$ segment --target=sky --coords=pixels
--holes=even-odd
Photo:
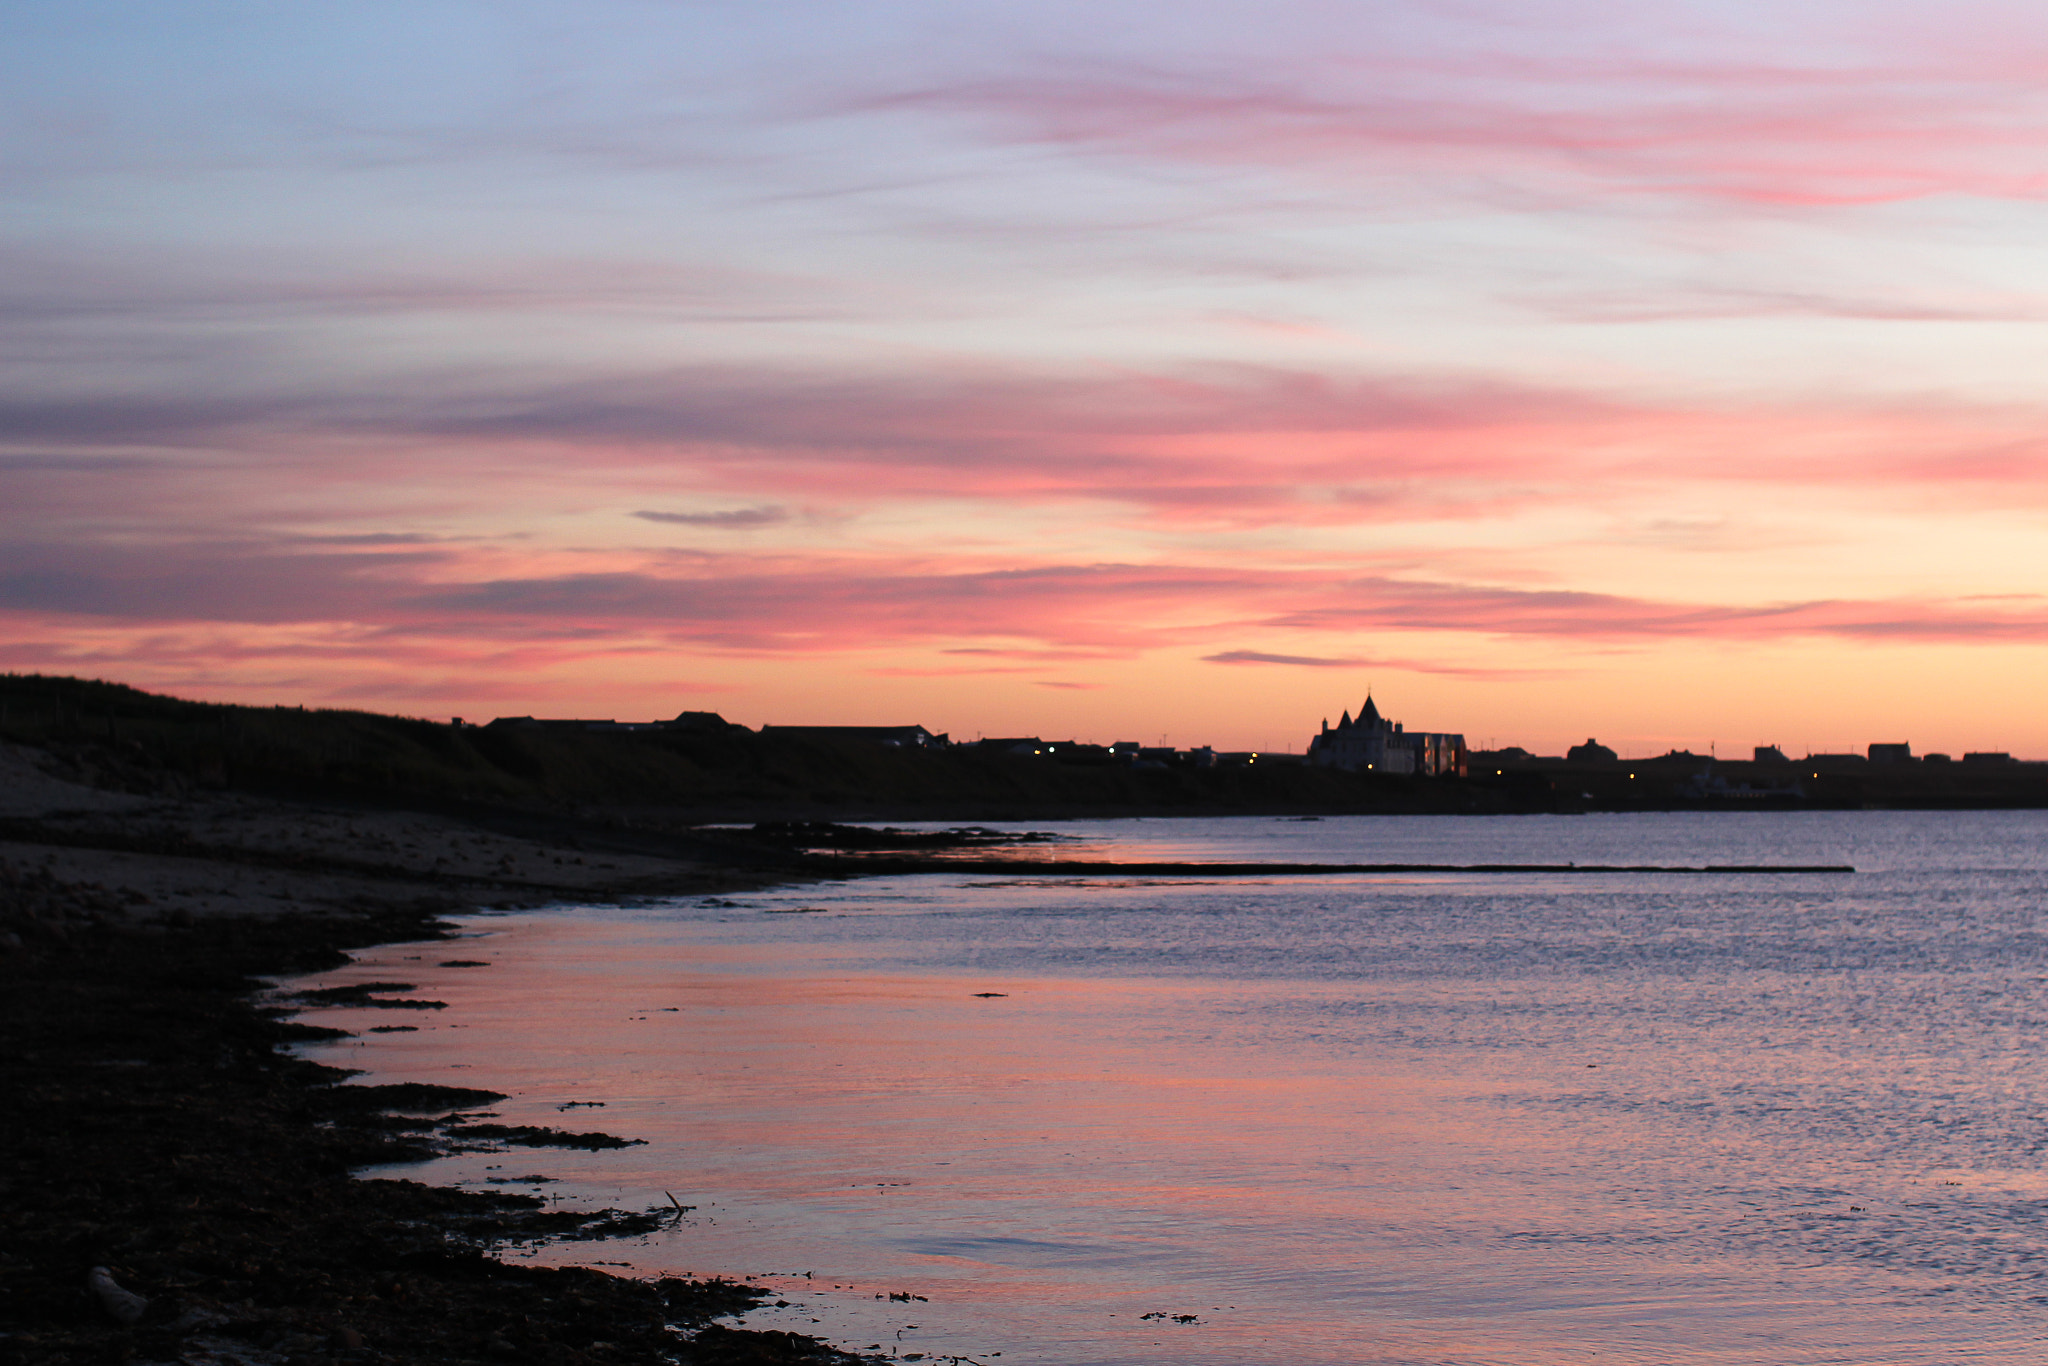
[[[78,1],[0,13],[0,669],[103,677],[194,698],[480,718],[512,714],[646,719],[709,709],[746,724],[922,724],[936,731],[1294,751],[1367,695],[1407,726],[1550,753],[1593,735],[1626,754],[1846,751],[1877,742],[2048,755],[2048,11],[2006,3],[1462,0],[791,3]]]

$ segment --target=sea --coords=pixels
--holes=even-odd
[[[457,943],[388,946],[294,987],[400,980],[446,1009],[320,1011],[358,1037],[303,1050],[373,1081],[429,1081],[507,1091],[498,1122],[610,1133],[645,1143],[604,1152],[529,1149],[465,1154],[376,1173],[667,1215],[646,1237],[514,1248],[510,1256],[638,1274],[752,1277],[771,1297],[744,1321],[895,1359],[1028,1366],[1739,1364],[2040,1363],[2048,1343],[2048,812],[1854,812],[1554,816],[1154,819],[1014,825],[1062,837],[1034,849],[1064,859],[1472,864],[1851,865],[1844,873],[1474,872],[1235,877],[887,876],[628,906],[570,905],[465,918]]]

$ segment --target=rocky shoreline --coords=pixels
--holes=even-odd
[[[34,779],[0,791],[0,1191],[8,1234],[0,1243],[0,1363],[183,1363],[188,1366],[538,1362],[607,1364],[852,1363],[858,1360],[804,1335],[735,1329],[716,1322],[758,1301],[761,1292],[729,1281],[635,1280],[582,1268],[547,1269],[495,1259],[493,1249],[541,1238],[600,1237],[643,1231],[659,1215],[645,1211],[564,1212],[523,1194],[450,1190],[350,1173],[421,1156],[453,1126],[474,1124],[487,1092],[424,1096],[346,1083],[349,1074],[289,1056],[283,1044],[333,1034],[257,999],[265,978],[338,967],[353,947],[442,937],[441,915],[476,906],[760,886],[772,873],[654,854],[590,853],[575,835],[510,837],[443,817],[221,797],[136,803],[119,793]]]

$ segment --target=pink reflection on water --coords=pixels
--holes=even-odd
[[[928,1355],[1000,1352],[1013,1363],[1484,1362],[1538,1366],[1588,1360],[1733,1362],[1837,1359],[1841,1338],[1801,1346],[1792,1332],[1832,1297],[1825,1267],[1771,1293],[1618,1241],[1635,1215],[1588,1174],[1631,1137],[1527,1117],[1517,1097],[1562,1084],[1578,1059],[1518,1059],[1527,1075],[1427,1072],[1338,1046],[1277,1047],[1259,1037],[1259,1007],[1282,996],[1357,993],[1357,985],[906,974],[869,966],[869,950],[842,944],[733,945],[647,914],[541,914],[485,919],[459,953],[384,949],[321,981],[405,980],[449,1008],[425,1017],[362,1009],[321,1017],[350,1028],[417,1022],[419,1030],[314,1051],[325,1060],[373,1068],[373,1079],[468,1083],[513,1093],[497,1110],[508,1123],[610,1131],[648,1146],[598,1153],[517,1150],[430,1163],[429,1180],[474,1182],[535,1171],[560,1179],[542,1190],[629,1209],[666,1206],[665,1191],[698,1209],[664,1233],[623,1245],[549,1247],[533,1254],[545,1262],[625,1261],[644,1273],[764,1274],[792,1304],[752,1321]],[[488,957],[489,969],[434,969],[434,958]]]

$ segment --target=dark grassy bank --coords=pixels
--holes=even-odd
[[[1082,764],[971,749],[919,750],[738,730],[709,733],[666,731],[619,733],[467,727],[353,711],[247,707],[182,701],[110,683],[31,675],[0,676],[0,737],[50,750],[82,781],[140,792],[224,790],[300,798],[575,813],[633,821],[685,822],[800,818],[991,819],[1147,812],[1342,812],[1524,809],[1548,797],[1516,787],[1353,775],[1295,765],[1147,768],[1105,763]]]
[[[0,1361],[28,1366],[193,1359],[304,1363],[591,1363],[851,1363],[855,1360],[801,1336],[728,1330],[708,1321],[753,1303],[757,1293],[727,1282],[633,1281],[580,1269],[553,1270],[500,1262],[486,1254],[509,1240],[632,1232],[651,1219],[647,1211],[582,1215],[543,1210],[533,1197],[436,1189],[404,1181],[350,1179],[351,1166],[418,1156],[432,1127],[385,1111],[389,1104],[477,1107],[490,1093],[386,1096],[278,1052],[278,1044],[310,1031],[250,1004],[251,977],[337,965],[346,946],[436,935],[430,908],[343,917],[203,920],[184,927],[123,928],[123,908],[94,888],[63,885],[31,870],[0,864],[0,1208]],[[131,1320],[87,1285],[94,1267],[145,1302]]]
[[[137,792],[169,794],[217,791],[450,811],[499,819],[576,817],[622,829],[765,820],[1028,820],[1147,814],[1507,813],[1557,811],[2048,807],[2048,764],[1724,764],[1699,757],[1607,764],[1488,762],[1480,755],[1464,780],[1349,774],[1289,762],[1143,768],[1083,754],[1072,759],[1004,754],[966,747],[920,750],[775,732],[667,730],[624,732],[465,727],[357,711],[251,707],[189,702],[110,683],[31,675],[0,675],[0,738],[37,746],[75,780]]]

